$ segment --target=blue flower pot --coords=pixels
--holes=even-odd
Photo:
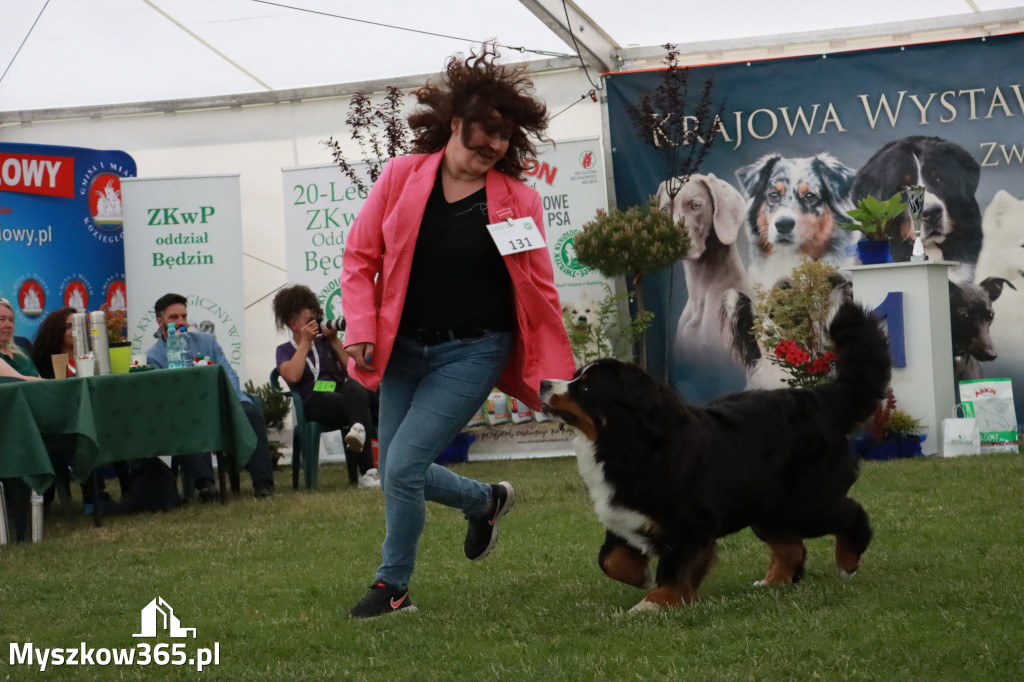
[[[857,244],[857,252],[859,258],[864,265],[872,265],[888,263],[892,263],[892,258],[890,244],[888,241],[880,241],[865,239],[861,239]]]

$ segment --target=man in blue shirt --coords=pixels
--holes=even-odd
[[[273,469],[270,457],[266,429],[261,413],[249,396],[241,391],[238,377],[213,334],[195,331],[187,331],[190,352],[193,357],[200,354],[224,368],[241,402],[242,407],[257,437],[257,445],[246,466],[251,475],[256,498],[269,497],[274,493]],[[160,337],[146,352],[148,366],[164,369],[168,367],[166,336],[168,324],[188,328],[187,299],[179,294],[169,293],[158,299],[155,305],[156,318],[160,328]],[[208,499],[216,496],[212,462],[209,454],[189,456],[186,466],[193,477],[201,498]]]

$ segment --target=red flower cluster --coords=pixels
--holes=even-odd
[[[774,353],[777,359],[784,360],[792,365],[799,366],[807,363],[810,359],[810,354],[799,346],[794,340],[785,340],[778,343],[774,349]]]
[[[792,386],[812,386],[822,382],[833,369],[835,356],[832,352],[828,351],[817,357],[813,356],[793,340],[787,339],[777,343],[773,350],[774,357],[773,361],[783,367],[794,377],[786,382]]]

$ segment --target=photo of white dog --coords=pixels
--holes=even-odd
[[[989,329],[992,344],[999,358],[986,364],[985,374],[989,376],[1004,376],[1015,377],[1013,389],[1017,395],[1024,395],[1024,382],[1016,378],[1024,376],[1024,361],[1019,353],[1021,330],[1024,326],[1024,200],[1015,197],[1005,190],[998,190],[984,212],[982,221],[983,241],[975,272],[976,281],[984,282],[990,278],[1002,278],[1007,285],[997,299],[991,302],[991,323]]]
[[[577,366],[582,366],[600,357],[612,355],[612,349],[604,327],[605,321],[601,319],[599,304],[588,294],[584,293],[573,301],[563,302],[563,316],[573,349],[573,353]]]

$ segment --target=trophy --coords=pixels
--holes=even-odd
[[[927,260],[921,236],[921,225],[924,197],[924,187],[919,185],[913,185],[904,187],[914,228],[915,238],[911,257],[911,261],[918,262]]]

